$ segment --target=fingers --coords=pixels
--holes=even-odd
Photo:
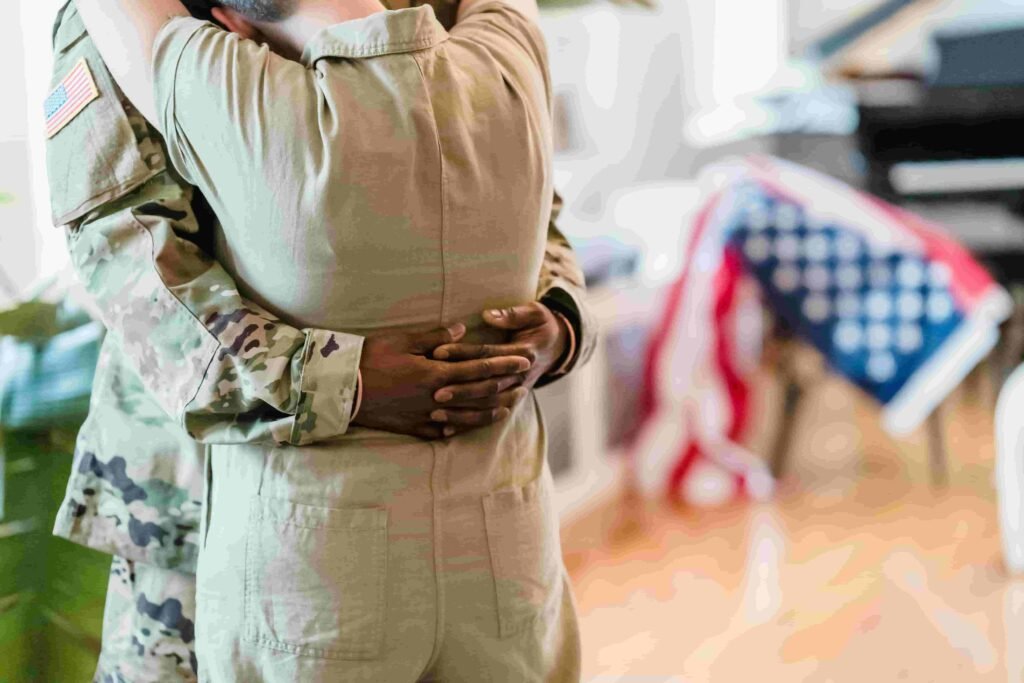
[[[457,433],[489,425],[507,418],[516,405],[527,395],[527,390],[521,386],[510,390],[502,392],[496,399],[495,405],[487,409],[448,407],[437,409],[431,412],[430,419],[441,424],[444,436],[451,436]]]
[[[463,384],[508,375],[514,375],[528,371],[532,365],[531,361],[520,356],[506,356],[508,357],[487,358],[448,363],[442,364],[441,373],[444,385]],[[450,387],[445,386],[441,391]]]
[[[448,436],[467,430],[491,425],[507,418],[511,413],[509,408],[503,406],[487,410],[455,409],[447,409],[443,411],[435,411],[435,413],[443,413],[443,424],[442,433]]]
[[[483,315],[484,321],[489,325],[502,329],[513,330],[539,326],[543,325],[552,314],[548,308],[539,302],[531,302],[526,304],[500,309],[484,310]]]
[[[511,356],[521,356],[531,361],[535,360],[535,351],[531,346],[523,344],[456,344],[443,345],[434,350],[433,355],[435,359],[454,361],[470,360],[490,357]]]
[[[482,427],[488,426],[508,418],[514,408],[529,393],[525,387],[516,387],[500,392],[493,400],[493,404],[483,407],[460,407],[450,406],[432,411],[429,417],[433,422],[427,425],[418,425],[415,429],[415,436],[428,440],[446,438]]]
[[[409,339],[410,350],[414,353],[428,354],[436,348],[443,345],[455,343],[465,335],[466,329],[465,325],[461,323],[456,323],[446,328],[441,328],[420,333],[410,334]]]
[[[434,394],[435,401],[448,407],[476,408],[495,407],[502,404],[500,399],[508,390],[519,386],[524,379],[518,375],[514,375],[477,382],[450,386],[437,390]]]

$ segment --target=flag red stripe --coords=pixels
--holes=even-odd
[[[714,329],[716,334],[715,359],[722,377],[724,378],[732,409],[731,423],[727,433],[729,439],[735,441],[739,439],[746,425],[749,411],[749,387],[743,379],[735,365],[736,357],[735,339],[732,333],[734,326],[730,324],[735,313],[734,306],[738,290],[738,285],[743,273],[743,263],[737,252],[731,248],[727,248],[723,256],[723,263],[716,275],[714,289],[717,294],[714,313]]]
[[[693,267],[693,257],[708,226],[710,217],[720,198],[720,193],[715,193],[700,211],[694,223],[694,227],[684,254],[684,269],[671,287],[660,321],[649,342],[645,359],[641,393],[639,399],[639,419],[633,442],[628,451],[631,461],[643,467],[642,462],[635,450],[639,444],[638,438],[646,424],[654,417],[660,407],[657,386],[657,379],[664,349],[672,329],[681,313],[681,307],[686,283]],[[688,439],[682,446],[683,450],[666,483],[667,492],[670,496],[677,489],[699,455],[698,447]],[[681,414],[678,419],[685,419]]]
[[[686,478],[701,455],[701,452],[698,446],[693,440],[684,442],[682,451],[670,475],[669,480],[666,484],[667,494],[671,497],[678,495]]]
[[[717,205],[720,196],[716,194],[707,202],[698,215],[684,257],[684,269],[670,289],[662,317],[648,345],[644,366],[642,389],[639,399],[640,408],[639,425],[641,426],[654,415],[658,408],[657,378],[663,349],[671,332],[672,328],[681,312],[680,307],[686,283],[692,267],[693,256],[704,234],[711,212]]]
[[[735,305],[740,282],[744,272],[744,266],[738,252],[733,248],[727,248],[723,258],[723,264],[716,276],[715,290],[719,294],[715,305],[716,359],[721,375],[725,380],[731,406],[731,422],[727,434],[730,441],[737,442],[745,432],[750,413],[750,384],[741,376],[736,364],[737,357],[734,319],[736,314]],[[746,476],[741,473],[733,473],[737,494],[743,495],[746,488]]]
[[[735,312],[734,306],[738,292],[738,286],[743,273],[743,263],[734,249],[726,249],[723,255],[723,262],[715,274],[713,289],[715,293],[713,333],[715,337],[714,354],[719,373],[725,383],[731,406],[731,416],[727,434],[730,440],[737,441],[746,427],[749,416],[750,386],[741,376],[735,364],[735,343],[731,331],[734,327],[729,324]],[[680,495],[683,483],[700,456],[704,455],[697,442],[691,438],[681,445],[677,462],[671,473],[667,486],[669,495]],[[745,490],[745,475],[733,472],[738,494]]]

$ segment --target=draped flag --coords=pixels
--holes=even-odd
[[[739,493],[763,498],[771,489],[771,480],[760,461],[738,444],[749,415],[749,373],[757,363],[760,313],[750,304],[759,298],[804,340],[819,350],[832,370],[880,401],[884,428],[897,435],[913,431],[997,342],[999,324],[1010,314],[1011,299],[963,247],[925,220],[818,173],[781,160],[759,157],[715,167],[704,176],[705,202],[696,221],[680,277],[675,282],[647,353],[641,405],[642,425],[631,450],[636,476],[647,491],[659,488],[685,499],[698,499],[711,488],[718,491],[708,499]]]

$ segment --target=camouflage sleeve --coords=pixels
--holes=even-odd
[[[47,119],[58,121],[47,142],[47,162],[55,224],[66,225],[73,266],[98,306],[107,329],[156,401],[196,439],[206,442],[270,441],[300,445],[346,432],[351,412],[363,337],[336,332],[291,327],[242,297],[229,273],[195,244],[202,236],[193,206],[193,190],[169,168],[161,138],[122,96],[87,35],[72,2],[66,5],[58,18],[54,36],[54,92],[83,61],[98,95],[75,112],[61,112],[59,97]]]

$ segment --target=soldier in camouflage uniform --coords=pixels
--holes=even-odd
[[[119,93],[70,3],[59,14],[54,28],[55,86],[78,59],[85,58],[100,95],[51,137],[48,158],[55,224],[65,225],[73,264],[99,307],[108,330],[97,369],[89,416],[81,429],[65,502],[57,517],[54,534],[114,555],[97,681],[155,681],[195,680],[197,665],[194,652],[194,575],[201,508],[203,447],[193,437],[209,442],[271,441],[300,444],[332,437],[346,431],[354,390],[353,354],[357,364],[359,339],[322,330],[300,330],[285,324],[240,294],[230,275],[209,256],[214,217],[167,163],[162,139]],[[593,346],[594,330],[582,300],[584,284],[570,247],[552,223],[536,295],[571,321],[579,344],[570,365],[585,360]],[[435,10],[446,26],[453,22],[456,4],[437,0]]]

